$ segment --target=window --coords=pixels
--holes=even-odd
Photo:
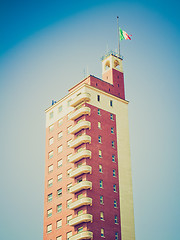
[[[52,132],[54,129],[54,125],[52,125],[49,127],[49,131]]]
[[[116,214],[114,218],[115,224],[118,224],[118,218]]]
[[[53,232],[52,231],[52,224],[48,224],[50,225],[47,225],[47,233]]]
[[[57,205],[57,213],[61,212],[62,210],[62,204],[58,204],[60,205]]]
[[[70,188],[72,187],[72,183],[71,183],[67,185],[67,192],[70,192]]]
[[[101,237],[104,237],[104,230],[105,229],[101,228]]]
[[[100,188],[103,188],[103,180],[100,180]]]
[[[112,142],[112,146],[114,149],[115,145],[115,142],[113,140]]]
[[[49,194],[48,195],[48,202],[52,201],[52,193],[51,193]]]
[[[114,134],[114,129],[115,128],[111,127],[111,133]]]
[[[53,165],[51,165],[48,167],[48,171],[49,173],[53,171]]]
[[[101,129],[101,122],[98,122],[98,128]]]
[[[67,216],[67,220],[66,218],[67,224],[69,224],[69,222],[72,218],[72,215]]]
[[[72,128],[72,125],[68,127],[67,129],[68,135],[70,132],[71,127]]]
[[[49,179],[48,182],[48,187],[51,187],[53,184],[53,179]]]
[[[72,202],[72,197],[71,199],[67,200],[67,208],[69,208],[69,206]]]
[[[72,231],[68,232],[66,235],[66,239],[69,240],[72,235]]]
[[[70,147],[70,142],[71,144],[72,139],[71,139],[67,141],[67,147]]]
[[[53,137],[49,139],[49,145],[52,145],[54,141],[54,138]]]
[[[110,100],[110,101],[110,105],[112,108],[113,104],[112,100]]]
[[[100,204],[104,204],[103,197],[104,196],[100,196]]]
[[[52,215],[52,209],[53,208],[47,210],[47,217],[51,217]]]
[[[61,112],[62,110],[62,105],[58,107],[58,111]]]
[[[117,208],[117,200],[114,200],[114,208]]]
[[[99,172],[102,173],[102,165],[99,165]]]
[[[61,144],[58,148],[58,153],[61,153],[63,148]]]
[[[70,106],[70,104],[72,100],[70,100],[72,99],[68,100],[67,105]]]
[[[100,95],[97,95],[97,101],[100,101]]]
[[[100,212],[100,220],[104,220],[104,212]]]
[[[98,142],[101,143],[102,143],[102,139],[101,136],[98,136]]]
[[[116,171],[117,170],[113,169],[113,177],[116,177]]]
[[[53,112],[54,111],[50,112],[49,116],[51,120],[53,117]]]
[[[77,197],[78,200],[82,199],[84,196],[83,194],[79,194]]]
[[[67,156],[67,161],[69,162],[72,155],[72,153],[68,155]]]
[[[79,216],[83,214],[83,210],[79,210],[77,213],[78,217]]]
[[[115,162],[115,155],[112,155],[112,162]]]
[[[116,189],[116,184],[114,184],[113,187],[113,191],[116,192],[117,190],[116,191],[117,187]]]
[[[56,236],[56,240],[62,240],[62,236],[58,236],[57,238]]]
[[[58,133],[58,139],[61,139],[63,135],[63,132],[62,131]]]
[[[62,166],[62,159],[58,160],[57,164],[58,168]]]
[[[57,190],[57,197],[58,197],[62,196],[62,188],[61,188]]]
[[[114,118],[113,114],[110,114],[110,119],[113,120],[114,120]]]
[[[116,232],[115,235],[115,240],[118,240],[118,232]]]
[[[50,160],[53,156],[53,151],[49,152],[49,158]]]
[[[63,123],[63,119],[61,119],[58,121],[58,125],[61,126]]]
[[[71,168],[67,170],[67,175],[69,178],[70,173],[72,170],[72,168]]]
[[[59,183],[62,179],[62,173],[57,176],[57,180]]]
[[[78,228],[78,233],[82,232],[83,230],[83,226]]]
[[[82,181],[82,177],[81,177],[77,179],[77,183],[83,182]]]
[[[77,165],[77,169],[78,168],[82,166],[82,163],[78,163]]]
[[[101,115],[100,109],[98,109],[98,115]]]
[[[99,150],[99,157],[102,158],[102,152],[103,151]]]

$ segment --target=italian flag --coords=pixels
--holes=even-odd
[[[120,40],[124,40],[122,39],[129,40],[127,39],[131,40],[130,36],[131,36],[133,35],[128,35],[125,31],[120,28],[119,27]]]

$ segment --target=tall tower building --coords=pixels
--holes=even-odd
[[[135,240],[131,169],[128,118],[128,102],[125,98],[123,69],[122,66],[122,58],[114,53],[110,53],[102,58],[102,80],[96,77],[91,75],[86,78],[70,89],[68,95],[61,99],[46,110],[46,152],[45,175],[44,219],[44,235],[43,240],[78,240],[91,239],[98,240],[102,239],[113,240]]]

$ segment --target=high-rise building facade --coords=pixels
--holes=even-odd
[[[129,138],[128,115],[128,102],[125,98],[123,69],[122,66],[122,58],[112,52],[102,58],[102,80],[91,75],[86,78],[70,89],[68,95],[54,104],[46,110],[46,147],[45,180],[44,215],[44,233],[43,240],[70,240],[91,239],[98,240],[102,239],[113,240],[135,240],[131,168]]]

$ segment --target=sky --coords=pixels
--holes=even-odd
[[[180,50],[179,46],[180,38],[180,6],[178,1],[172,0],[163,1],[159,0],[130,0],[122,1],[118,0],[74,1],[42,1],[38,0],[24,1],[0,0],[0,95],[1,171],[0,177],[1,185],[1,193],[0,204],[1,208],[0,223],[0,239],[7,240],[15,239],[22,240],[42,240],[43,224],[44,173],[45,151],[45,111],[51,104],[51,100],[58,100],[68,93],[68,89],[90,74],[101,78],[101,57],[109,50],[117,50],[117,32],[116,17],[119,16],[119,23],[122,29],[132,35],[132,41],[121,41],[121,53],[124,57],[123,65],[125,80],[126,98],[129,102],[129,119],[131,154],[136,240],[179,240],[180,196],[179,182],[180,178],[179,144],[180,140],[180,113],[179,109],[180,97],[180,83],[179,79],[180,73],[179,62]]]

